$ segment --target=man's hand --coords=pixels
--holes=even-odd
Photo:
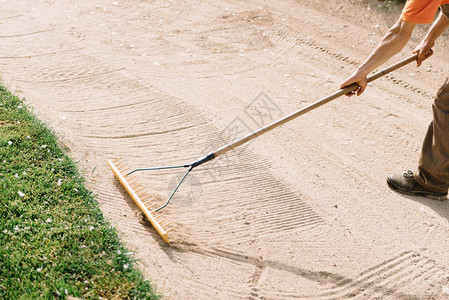
[[[402,49],[408,42],[414,29],[416,24],[403,21],[402,19],[399,19],[388,31],[374,50],[365,61],[358,67],[357,71],[348,78],[341,86],[342,88],[354,83],[360,86],[352,92],[348,93],[347,96],[351,96],[356,95],[360,96],[366,88],[367,84],[367,78],[368,74],[387,61]]]
[[[358,87],[352,91],[345,95],[350,97],[354,95],[360,96],[364,91],[366,88],[368,82],[367,81],[367,76],[362,74],[357,73],[356,71],[355,73],[345,80],[340,87],[340,88],[344,88],[354,83],[358,85]]]
[[[430,57],[433,53],[432,47],[433,47],[435,42],[440,35],[449,27],[449,18],[444,15],[441,11],[436,20],[420,44],[414,49],[413,53],[418,53],[417,66],[419,67],[424,60]]]
[[[425,59],[429,58],[434,53],[432,49],[433,45],[434,47],[434,42],[428,42],[425,38],[413,51],[413,53],[418,53],[417,63],[417,67],[419,67]]]

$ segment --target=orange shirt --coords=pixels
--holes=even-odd
[[[419,23],[423,24],[427,23],[431,23],[434,19],[439,6],[444,4],[448,4],[449,0],[407,0],[407,1],[404,7],[400,18],[404,21],[412,23]]]

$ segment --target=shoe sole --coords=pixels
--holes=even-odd
[[[402,190],[393,183],[390,179],[391,178],[387,178],[387,183],[389,187],[393,190],[402,194],[413,196],[419,196],[424,197],[435,200],[442,201],[447,200],[447,194],[435,195],[437,194],[431,194],[423,192],[411,192]]]

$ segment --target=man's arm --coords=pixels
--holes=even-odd
[[[410,39],[412,33],[416,25],[415,23],[406,22],[401,19],[399,19],[395,25],[388,30],[386,34],[378,45],[365,61],[358,68],[340,87],[344,87],[356,82],[360,86],[347,96],[351,96],[355,94],[360,95],[363,93],[367,85],[367,75],[372,71],[387,61],[404,47]]]
[[[420,44],[414,49],[413,53],[418,53],[417,65],[418,67],[421,65],[422,61],[431,56],[433,52],[432,48],[436,40],[449,26],[449,19],[441,11],[439,16],[430,29]]]

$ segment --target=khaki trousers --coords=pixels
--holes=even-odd
[[[433,119],[429,127],[423,143],[421,156],[419,161],[418,172],[415,177],[417,182],[424,187],[432,191],[440,193],[447,193],[449,186],[449,76],[443,85],[439,90],[435,98],[433,106]]]

